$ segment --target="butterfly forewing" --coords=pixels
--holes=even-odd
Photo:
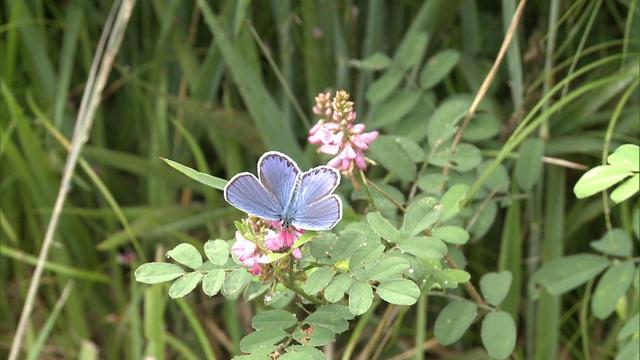
[[[295,162],[285,155],[278,152],[266,152],[260,159],[258,163],[258,171],[260,181],[266,190],[270,192],[276,199],[283,210],[287,208],[294,195],[298,176],[301,172]]]
[[[274,221],[279,220],[284,209],[277,200],[274,195],[267,191],[253,174],[247,173],[242,173],[235,176],[229,181],[224,190],[224,194],[225,200],[238,209],[251,215],[265,219]]]

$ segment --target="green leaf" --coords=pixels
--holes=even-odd
[[[222,291],[225,297],[232,299],[237,298],[240,293],[250,280],[252,276],[244,269],[238,269],[231,272],[227,275],[223,284]]]
[[[447,247],[445,243],[435,237],[415,236],[402,241],[399,245],[400,250],[404,251],[419,258],[440,259],[447,253]]]
[[[460,172],[466,172],[471,170],[477,167],[482,161],[481,153],[479,149],[473,145],[465,143],[460,143],[449,161],[454,169]]]
[[[226,185],[227,181],[226,180],[203,173],[181,164],[168,159],[162,158],[162,160],[175,169],[187,176],[203,184],[218,190],[223,190]]]
[[[462,337],[477,315],[477,306],[472,302],[464,300],[460,300],[449,303],[439,314],[434,325],[434,334],[439,343],[445,346],[452,344]]]
[[[141,265],[135,272],[135,279],[139,282],[149,284],[154,284],[172,280],[186,273],[180,266],[170,263],[152,262]]]
[[[226,67],[235,85],[234,89],[238,92],[257,128],[265,145],[268,149],[282,151],[298,161],[299,166],[306,167],[307,161],[298,143],[290,122],[282,120],[286,118],[276,101],[265,85],[259,74],[260,68],[252,65],[247,61],[249,57],[243,55],[244,51],[239,44],[244,42],[234,41],[235,37],[231,36],[221,24],[217,17],[212,11],[206,0],[198,0],[197,2],[206,24],[216,40],[215,45],[224,60]]]
[[[640,332],[640,313],[636,313],[636,314],[626,321],[622,328],[619,332],[617,336],[617,340],[620,341]]]
[[[555,259],[551,260],[535,273],[532,280],[544,286],[551,295],[559,295],[575,288],[586,282],[594,277],[604,270],[609,264],[608,258],[591,254],[578,254]]]
[[[445,183],[448,179],[448,176],[442,174],[438,172],[439,173],[430,173],[423,176],[418,179],[417,184],[420,189],[426,193],[435,194],[440,194],[440,189],[444,188]]]
[[[385,168],[403,180],[410,181],[416,177],[416,167],[413,161],[402,147],[393,136],[382,135],[371,144],[369,148],[369,152],[372,158],[381,164]]]
[[[229,246],[227,242],[223,240],[210,240],[205,243],[204,248],[205,253],[210,262],[216,265],[223,266],[227,262],[229,255]]]
[[[543,163],[542,158],[544,154],[544,145],[541,139],[536,137],[525,140],[520,147],[518,159],[516,162],[515,171],[515,178],[518,185],[525,191],[529,191],[538,181],[540,177]]]
[[[381,237],[391,242],[397,242],[401,235],[400,231],[394,227],[391,223],[378,212],[371,212],[367,214],[367,221],[371,227],[372,230]]]
[[[480,287],[485,300],[490,304],[496,306],[500,305],[507,295],[511,285],[512,279],[512,275],[510,271],[503,271],[501,272],[486,273],[480,280]]]
[[[608,156],[607,161],[609,164],[618,166],[631,171],[638,172],[640,171],[640,148],[638,145],[630,144],[625,144],[618,147],[613,153]]]
[[[366,269],[368,280],[377,281],[401,277],[403,272],[404,272],[410,268],[409,262],[404,258],[397,256],[386,256],[379,259],[373,259],[367,263]],[[372,261],[373,263],[369,265]]]
[[[443,102],[432,115],[429,120],[427,135],[429,144],[432,149],[437,146],[450,139],[457,131],[457,124],[465,115],[470,105],[469,101],[464,99],[450,99]]]
[[[366,70],[373,71],[386,69],[392,65],[392,61],[385,53],[377,52],[362,60],[351,60],[350,65],[354,67],[362,70]]]
[[[421,96],[419,92],[408,90],[399,90],[383,102],[377,105],[372,111],[366,125],[372,128],[378,128],[397,123],[399,121],[413,110],[418,102]]]
[[[451,218],[456,215],[460,212],[460,204],[464,199],[468,190],[469,190],[469,186],[465,184],[456,184],[448,189],[442,197],[440,201],[442,207],[442,211],[440,219],[441,221],[445,221]]]
[[[287,311],[278,309],[269,310],[258,312],[253,318],[251,322],[253,328],[257,330],[264,329],[286,329],[291,327],[295,325],[297,321],[296,315]]]
[[[431,88],[439,83],[454,69],[458,62],[460,54],[455,50],[447,49],[437,53],[428,60],[421,72],[419,80],[420,84],[423,88]]]
[[[334,303],[342,299],[345,293],[351,285],[352,280],[350,274],[339,274],[333,278],[333,279],[325,289],[324,294],[325,299],[331,303]]]
[[[329,232],[320,232],[314,239],[310,244],[309,249],[311,254],[315,259],[320,260],[327,259],[331,256],[331,252],[335,245],[338,241],[338,237],[334,234]]]
[[[293,249],[298,248],[302,246],[306,243],[314,239],[314,237],[318,234],[314,231],[304,231],[306,232],[297,238],[294,243],[291,247]]]
[[[322,346],[335,341],[335,332],[323,327],[308,327],[305,332],[298,328],[293,333],[293,338],[300,343],[306,346]]]
[[[414,282],[404,279],[396,279],[384,281],[377,286],[376,293],[384,300],[389,303],[399,305],[412,305],[417,302],[420,295],[420,290]]]
[[[486,315],[482,322],[481,333],[482,342],[490,357],[496,359],[505,359],[509,357],[513,351],[516,343],[516,325],[512,318],[508,313],[501,311],[492,311]]]
[[[441,211],[441,207],[435,198],[429,197],[423,197],[412,202],[407,209],[406,212],[403,224],[403,232],[410,236],[414,236],[418,234],[433,225],[440,219]]]
[[[170,287],[168,293],[170,297],[174,299],[182,297],[190,293],[198,284],[203,277],[202,273],[198,271],[194,271],[186,274],[174,281]]]
[[[325,360],[326,356],[319,350],[311,346],[295,345],[286,348],[287,352],[278,358],[278,360]]]
[[[418,163],[424,161],[426,155],[423,149],[418,143],[411,139],[407,137],[399,136],[395,136],[396,140],[409,156],[415,163]]]
[[[470,279],[470,274],[464,270],[456,269],[445,269],[439,274],[443,281],[445,286],[449,288],[456,288],[460,284],[468,282]]]
[[[317,268],[314,272],[310,274],[305,283],[303,289],[306,293],[310,295],[314,295],[326,287],[334,276],[335,272],[331,267],[320,267],[322,268]]]
[[[601,239],[593,241],[589,244],[592,248],[605,254],[624,257],[631,256],[633,248],[632,241],[627,232],[620,228],[615,228],[606,233]]]
[[[510,182],[508,173],[505,167],[500,163],[490,174],[485,180],[484,186],[492,190],[503,193],[508,191]],[[491,166],[491,161],[484,161],[476,170],[479,177],[485,170],[485,169]]]
[[[208,296],[213,296],[217,294],[220,290],[224,282],[225,278],[225,271],[222,269],[215,269],[208,272],[204,277],[202,281],[202,288],[204,293]]]
[[[316,311],[307,317],[303,322],[307,324],[316,327],[316,326],[320,327],[325,328],[335,333],[340,333],[348,329],[348,324],[347,320],[343,318],[340,314],[334,312],[322,311]]]
[[[616,203],[620,203],[634,195],[640,191],[640,174],[636,174],[625,181],[616,188],[611,194],[611,199]]]
[[[383,75],[374,81],[369,87],[366,94],[366,98],[370,103],[375,104],[380,102],[388,97],[398,86],[401,82],[404,76],[404,72],[402,70],[395,68],[391,68]]]
[[[419,63],[425,51],[430,38],[426,32],[414,32],[407,34],[408,38],[403,39],[394,56],[394,62],[400,66],[401,68],[406,70]]]
[[[633,173],[629,170],[619,166],[607,165],[602,165],[593,168],[586,172],[577,182],[574,187],[574,192],[577,198],[584,198],[604,190],[619,182],[632,174]]]
[[[469,234],[462,228],[455,226],[450,226],[442,226],[437,228],[432,231],[432,236],[442,240],[448,243],[459,245],[465,244],[469,239]]]
[[[270,264],[274,262],[283,258],[289,254],[285,252],[283,253],[271,253],[267,254],[264,260],[261,259],[261,262],[265,264]]]
[[[473,120],[469,122],[469,124],[463,134],[462,139],[466,141],[480,141],[490,139],[499,133],[501,124],[500,120],[492,114],[486,113],[480,113],[475,116]]]
[[[349,309],[353,314],[357,316],[362,314],[366,312],[371,307],[373,298],[373,291],[371,287],[368,283],[362,282],[355,282],[351,287],[349,291]]]
[[[167,256],[170,257],[177,262],[181,264],[189,267],[195,270],[200,268],[202,265],[202,258],[200,254],[196,248],[192,245],[187,243],[183,243],[178,245],[171,250],[167,252]]]
[[[618,301],[627,291],[632,281],[635,269],[632,259],[621,263],[613,264],[604,274],[599,281],[593,294],[591,306],[594,315],[600,319],[604,319],[610,315],[615,309]]]
[[[627,344],[621,347],[618,353],[615,358],[615,360],[636,360],[640,357],[639,352],[640,354],[640,348],[638,345],[638,339],[631,339]]]
[[[258,330],[249,334],[242,339],[239,344],[241,352],[250,353],[262,348],[271,350],[275,349],[275,345],[289,335],[283,329],[261,329],[263,330]]]

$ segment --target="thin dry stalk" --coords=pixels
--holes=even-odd
[[[528,0],[521,0],[517,8],[511,21],[502,43],[498,54],[489,72],[480,87],[464,119],[462,124],[455,137],[451,147],[452,151],[454,151],[459,143],[466,128],[473,117],[476,111],[491,85],[508,49],[512,39],[515,33],[525,6],[527,1]]]
[[[51,217],[48,224],[36,267],[31,281],[12,344],[8,360],[15,360],[21,348],[22,340],[33,309],[35,299],[46,260],[57,228],[67,195],[70,189],[70,184],[82,147],[88,139],[94,116],[110,71],[119,48],[136,0],[123,0],[115,2],[103,30],[94,58],[85,90],[77,116],[70,150],[65,165],[58,193]]]

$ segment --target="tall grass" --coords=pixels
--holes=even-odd
[[[426,57],[448,47],[461,51],[461,61],[454,71],[435,91],[436,98],[477,93],[495,58],[518,2],[512,0],[342,1],[210,1],[152,0],[137,3],[95,115],[95,122],[82,152],[48,257],[25,334],[22,355],[32,358],[139,359],[149,353],[157,358],[224,359],[238,353],[238,341],[248,329],[248,320],[259,304],[193,295],[180,302],[168,301],[165,289],[144,286],[132,280],[131,269],[183,241],[200,247],[207,238],[230,238],[239,214],[225,206],[221,194],[178,175],[159,158],[169,158],[223,178],[253,167],[257,156],[269,148],[285,151],[305,167],[320,162],[304,142],[314,95],[326,88],[344,88],[354,93],[358,111],[366,121],[371,109],[364,94],[378,74],[357,69],[351,61],[379,51],[393,55],[407,33],[425,31],[430,35]],[[30,0],[1,3],[0,73],[2,92],[0,103],[0,290],[0,356],[8,354],[56,198],[92,60],[112,4],[108,2]],[[539,141],[547,157],[592,166],[600,163],[605,138],[611,149],[623,142],[639,143],[640,95],[637,88],[617,110],[618,100],[638,76],[640,9],[636,0],[606,1],[528,2],[519,29],[483,100],[501,120],[501,140],[486,145],[482,152],[497,164],[504,160],[515,177],[519,146],[532,140]],[[527,192],[514,185],[509,195],[499,201],[498,217],[485,236],[464,248],[472,275],[510,269],[515,281],[504,307],[518,319],[519,335],[516,358],[581,358],[610,356],[612,340],[605,330],[621,324],[603,324],[581,311],[580,305],[589,294],[582,288],[559,298],[547,294],[533,302],[526,291],[530,275],[540,265],[560,255],[588,251],[588,240],[598,238],[606,228],[602,199],[575,200],[570,190],[582,171],[548,163]],[[396,314],[385,346],[368,345],[368,335],[386,318],[381,306],[366,315],[332,348],[336,357],[355,358],[363,349],[382,358],[421,358],[423,346],[433,356],[472,356],[478,353],[433,344],[433,315],[441,303],[421,300],[418,306]],[[611,207],[612,220],[627,225],[633,205]],[[479,327],[464,337],[465,350],[479,344]]]

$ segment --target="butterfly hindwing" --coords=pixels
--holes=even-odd
[[[323,198],[313,203],[307,205],[296,214],[292,222],[292,225],[297,228],[306,230],[319,231],[330,230],[341,220],[342,214],[342,202],[338,195],[334,194]]]
[[[301,172],[295,162],[287,156],[278,152],[273,151],[263,154],[258,162],[258,172],[260,181],[264,188],[272,194],[276,198],[282,209],[286,209],[293,196],[296,189],[296,184],[298,176]]]
[[[342,214],[342,206],[340,198],[336,195],[329,195],[338,187],[340,180],[340,175],[335,169],[325,166],[319,166],[308,171],[302,174],[298,191],[295,197],[295,202],[292,211],[292,225],[298,228],[309,230],[328,230],[332,228],[340,221]]]
[[[229,180],[224,190],[224,198],[228,203],[242,211],[254,216],[273,221],[280,220],[283,208],[275,197],[275,196],[265,189],[256,177],[250,173],[240,173]]]

